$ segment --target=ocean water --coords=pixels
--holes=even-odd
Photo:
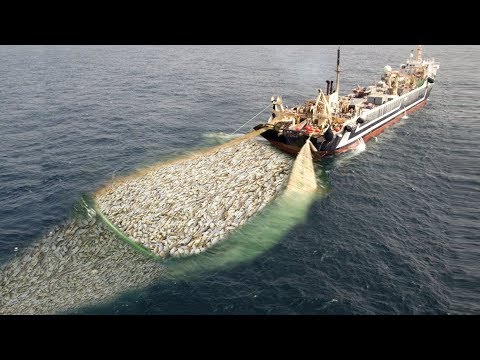
[[[480,51],[478,46],[425,46],[424,55],[435,57],[440,63],[438,78],[427,105],[367,143],[364,150],[316,163],[319,181],[328,191],[309,202],[302,219],[274,232],[276,221],[289,211],[288,206],[262,215],[231,240],[270,243],[264,249],[232,266],[215,268],[215,254],[209,254],[211,265],[198,276],[185,276],[180,259],[172,275],[140,290],[128,291],[107,303],[77,309],[78,314],[480,314],[479,184],[480,176],[478,137]],[[112,179],[144,166],[213,144],[225,138],[268,105],[271,96],[281,94],[286,104],[292,106],[316,95],[316,88],[326,88],[325,80],[335,80],[336,46],[0,46],[0,266],[15,257],[15,246],[20,251],[34,243],[53,226],[72,215],[74,205],[83,194],[91,193]],[[367,85],[378,79],[385,64],[395,66],[405,61],[414,45],[402,46],[342,46],[341,93],[348,93],[356,84]],[[268,118],[268,113],[251,123],[252,127]]]

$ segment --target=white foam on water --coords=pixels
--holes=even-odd
[[[362,152],[366,150],[366,145],[362,137],[361,139],[360,137],[359,141],[359,145],[354,150],[354,152]]]
[[[358,156],[363,153],[366,149],[366,145],[363,139],[364,138],[360,138],[357,147],[347,152],[335,155],[334,161],[336,166],[338,167],[343,166],[347,164],[354,158]]]
[[[240,136],[242,136],[245,134],[229,134],[222,132],[208,132],[201,135],[205,138],[206,145],[217,145],[225,143],[231,140]]]

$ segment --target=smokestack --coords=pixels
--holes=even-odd
[[[326,95],[330,94],[329,93],[330,85],[330,81],[328,80],[326,80],[327,86]]]
[[[333,80],[331,80],[330,83],[330,93],[328,94],[332,94],[334,89],[333,88]]]

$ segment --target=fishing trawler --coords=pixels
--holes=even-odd
[[[332,80],[327,82],[327,88],[325,92],[319,89],[316,99],[307,100],[303,105],[290,108],[284,106],[281,96],[272,96],[272,113],[267,123],[254,126],[255,130],[266,129],[261,135],[273,145],[286,152],[296,155],[309,138],[313,158],[319,159],[327,155],[339,153],[354,149],[361,144],[376,136],[393,124],[408,114],[420,108],[426,103],[435,82],[436,75],[439,65],[434,59],[422,59],[422,45],[417,46],[415,57],[412,50],[409,59],[396,70],[387,65],[384,69],[380,81],[375,84],[366,87],[358,86],[349,94],[345,96],[339,96],[340,72],[340,48],[337,52],[336,79],[335,88]]]

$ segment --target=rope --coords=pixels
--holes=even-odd
[[[232,133],[231,135],[233,135],[239,130],[255,118],[263,112],[269,107],[273,105],[270,104],[268,105],[261,111],[245,123]]]

